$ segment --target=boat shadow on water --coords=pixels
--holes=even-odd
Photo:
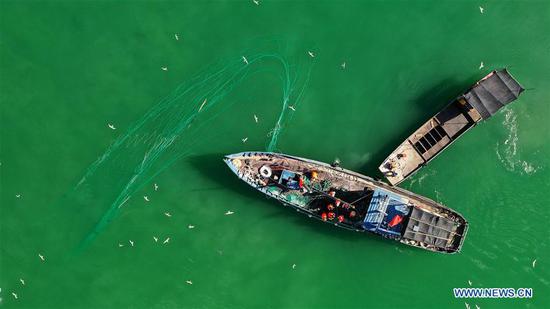
[[[467,90],[469,86],[479,79],[481,73],[477,73],[462,81],[460,81],[453,77],[445,79],[428,87],[413,99],[402,103],[402,108],[410,108],[415,109],[416,113],[413,121],[406,121],[408,125],[401,130],[399,134],[391,134],[386,143],[382,144],[382,147],[378,147],[370,159],[367,165],[360,168],[357,172],[373,177],[381,179],[384,177],[378,169],[378,165],[404,140],[423,123],[435,113],[440,110],[445,106],[459,94]]]
[[[275,199],[269,198],[265,198],[264,194],[243,183],[227,166],[223,161],[225,154],[219,153],[193,156],[188,158],[188,162],[202,175],[218,184],[220,189],[232,191],[246,198],[256,198],[259,200],[264,200],[272,206],[275,211],[274,214],[268,215],[269,219],[282,218],[284,222],[290,222],[287,228],[292,228],[292,224],[298,224],[311,230],[316,233],[343,241],[358,243],[356,242],[370,243],[374,245],[378,243],[387,247],[387,249],[397,248],[405,250],[407,246],[397,245],[382,238],[374,235],[347,230],[328,224],[316,220],[295,211],[292,208],[285,206]],[[235,203],[239,202],[236,198]],[[251,208],[250,211],[255,211]]]

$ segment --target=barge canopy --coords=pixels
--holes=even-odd
[[[486,119],[492,116],[500,109],[518,98],[521,93],[524,89],[510,74],[506,69],[494,71],[476,84],[470,90],[464,94],[464,97],[469,104],[478,111],[482,118]]]

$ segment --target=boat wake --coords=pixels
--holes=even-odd
[[[503,143],[497,141],[496,148],[496,153],[499,160],[506,169],[511,172],[518,172],[522,174],[530,175],[536,173],[540,168],[533,165],[533,164],[521,159],[518,150],[518,128],[517,115],[510,109],[506,109],[505,118],[502,124],[507,130],[508,134]]]
[[[305,88],[308,82],[312,61],[304,65],[290,65],[288,58],[278,53],[253,52],[247,51],[245,62],[237,55],[230,60],[213,65],[187,82],[177,87],[174,91],[151,108],[122,135],[115,140],[99,158],[88,167],[83,176],[69,195],[82,204],[81,194],[85,192],[93,193],[93,205],[107,205],[107,210],[100,214],[100,218],[92,230],[85,238],[80,247],[84,248],[113,220],[119,210],[140,188],[150,183],[153,178],[179,160],[188,156],[201,144],[208,144],[212,137],[205,133],[204,127],[211,125],[213,120],[222,115],[224,111],[235,103],[225,97],[257,73],[277,73],[282,83],[282,107],[273,129],[271,130],[266,147],[268,151],[276,150],[281,133],[292,117],[289,106],[291,101],[293,112],[301,99]],[[79,205],[84,207],[92,205]]]

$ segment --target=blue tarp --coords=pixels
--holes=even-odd
[[[299,185],[298,181],[295,179],[297,175],[296,173],[291,171],[285,170],[283,170],[281,176],[279,183],[285,186],[290,189],[294,189],[296,190],[300,188]]]
[[[371,200],[367,213],[363,222],[363,228],[366,230],[389,237],[394,237],[401,236],[401,231],[403,227],[402,222],[389,228],[389,222],[397,215],[404,217],[410,213],[410,206],[407,205],[407,201],[401,197],[388,191],[380,189],[376,189]]]

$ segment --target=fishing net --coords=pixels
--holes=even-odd
[[[94,239],[98,233],[106,227],[116,215],[119,209],[141,188],[177,161],[189,156],[199,145],[209,143],[212,137],[205,134],[205,127],[212,126],[215,119],[227,118],[223,121],[238,121],[226,113],[227,109],[240,102],[227,98],[230,93],[251,83],[251,77],[269,74],[276,76],[281,83],[281,97],[279,113],[266,139],[266,151],[275,151],[282,132],[292,117],[292,111],[299,105],[308,82],[312,61],[300,55],[301,62],[283,52],[276,46],[272,51],[246,51],[212,65],[186,82],[177,87],[173,92],[154,105],[123,134],[116,139],[97,160],[89,166],[69,197],[82,207],[89,207],[92,201],[96,208],[103,209],[90,234],[85,238],[84,245]],[[294,109],[288,108],[291,101]],[[256,98],[260,103],[263,98]]]

